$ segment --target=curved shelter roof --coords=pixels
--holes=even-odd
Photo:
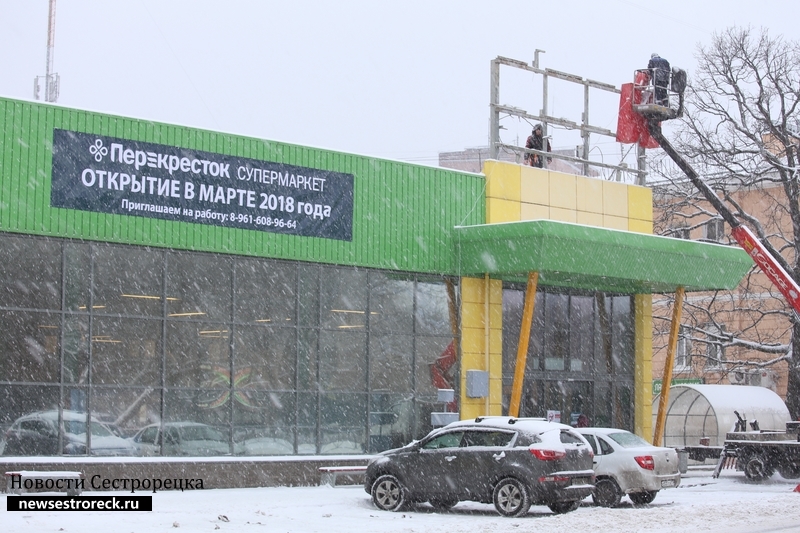
[[[735,411],[748,421],[757,420],[761,429],[785,430],[785,423],[791,419],[788,409],[782,399],[774,392],[764,387],[754,386],[728,385],[681,384],[670,387],[669,400],[667,408],[663,445],[671,447],[690,446],[699,445],[701,437],[709,437],[709,445],[719,446],[723,444],[727,432],[733,431],[737,420]]]
[[[527,221],[455,227],[456,268],[462,276],[482,276],[487,273],[493,277],[509,281],[524,281],[530,271],[539,271],[539,284],[627,294],[672,293],[681,285],[688,291],[734,289],[754,263],[742,248],[548,220]]]

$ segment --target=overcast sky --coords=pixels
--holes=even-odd
[[[692,73],[697,44],[709,44],[713,34],[734,25],[769,28],[770,35],[798,41],[797,0],[681,0],[657,2],[638,0],[481,1],[477,0],[324,1],[210,0],[57,0],[54,69],[62,78],[58,105],[356,153],[435,165],[438,153],[488,144],[489,62],[499,55],[531,63],[536,48],[547,51],[540,56],[540,66],[619,86],[631,80],[633,69],[645,67],[652,51]],[[32,100],[34,77],[46,73],[48,0],[0,0],[0,96]],[[506,67],[501,72],[501,102],[536,114],[542,107],[541,77]],[[570,84],[552,82],[549,90],[548,114],[580,121],[584,94]],[[615,130],[618,99],[593,90],[590,96],[591,124]],[[503,120],[503,142],[523,144],[532,126],[510,116]],[[621,149],[612,139],[593,136],[593,155],[609,163],[618,163]],[[581,142],[574,133],[553,129],[553,148],[570,148]]]

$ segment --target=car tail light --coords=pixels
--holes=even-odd
[[[558,450],[549,450],[545,449],[531,448],[530,451],[537,459],[544,461],[550,461],[562,459],[566,456],[566,452]]]
[[[652,456],[636,456],[635,459],[641,468],[648,470],[654,470],[654,461]]]

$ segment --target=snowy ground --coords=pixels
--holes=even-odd
[[[588,498],[579,509],[565,515],[554,515],[545,507],[532,507],[529,516],[517,519],[499,518],[492,506],[463,502],[447,513],[436,513],[425,504],[409,512],[394,513],[377,511],[362,488],[308,487],[210,490],[185,492],[160,492],[153,495],[153,512],[5,512],[0,521],[0,530],[7,532],[86,532],[105,531],[147,533],[174,531],[233,531],[354,533],[361,532],[484,532],[535,531],[539,533],[552,531],[579,532],[692,532],[696,531],[737,532],[800,531],[800,492],[794,492],[797,481],[785,481],[776,474],[769,482],[758,484],[748,483],[740,472],[726,471],[717,479],[711,479],[709,470],[688,472],[679,488],[662,491],[651,505],[634,507],[626,497],[621,506],[615,509],[595,508]],[[1,495],[0,505],[5,511],[6,495]]]

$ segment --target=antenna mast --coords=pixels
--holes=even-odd
[[[44,100],[47,102],[56,102],[59,94],[59,85],[60,79],[58,74],[53,72],[55,29],[56,0],[49,0],[48,28],[46,76],[37,76],[34,81],[34,98],[39,101],[40,83],[40,79],[44,78],[45,91]]]

